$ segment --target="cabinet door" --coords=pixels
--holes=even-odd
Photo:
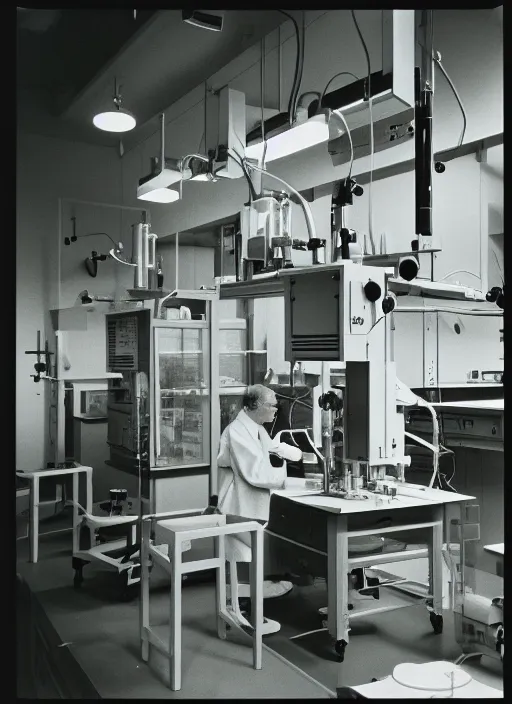
[[[206,324],[193,323],[174,327],[155,329],[155,408],[156,412],[155,425],[155,467],[173,467],[194,466],[208,464],[210,460],[209,436],[210,432],[210,395],[208,329]]]

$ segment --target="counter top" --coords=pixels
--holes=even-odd
[[[438,410],[447,410],[452,408],[456,410],[472,410],[495,411],[504,411],[504,399],[489,399],[487,400],[462,401],[452,402],[453,401],[431,404]]]

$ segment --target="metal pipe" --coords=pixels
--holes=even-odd
[[[281,108],[282,98],[282,58],[281,35],[281,25],[278,28],[278,110],[280,114],[282,112]]]
[[[433,92],[433,11],[425,9],[422,13],[423,40],[422,49],[421,69],[415,69],[415,125],[416,129],[415,134],[416,167],[415,171],[416,187],[416,235],[432,237],[432,177],[433,155],[432,126]]]
[[[176,232],[175,235],[175,289],[178,290],[178,283],[179,267],[178,263],[179,259],[179,232]]]
[[[160,118],[161,128],[160,163],[160,171],[163,171],[165,164],[165,113],[161,113]]]
[[[413,306],[409,307],[398,307],[394,309],[393,313],[399,313],[403,312],[406,313],[411,312],[432,313],[430,312],[452,313],[460,315],[467,315],[480,316],[495,317],[503,315],[503,311],[497,310],[492,310],[488,311],[477,309],[465,309],[453,307],[428,307]]]

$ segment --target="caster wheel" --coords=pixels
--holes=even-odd
[[[437,634],[441,634],[443,631],[443,619],[442,615],[436,614],[434,612],[430,612],[430,621],[434,631]]]
[[[339,661],[342,662],[344,661],[345,650],[348,643],[344,640],[338,640],[340,641],[336,641],[335,646],[334,648],[336,653],[339,657]]]
[[[83,581],[83,576],[78,572],[76,572],[73,580],[73,584],[75,589],[79,589],[81,586],[84,580]]]
[[[139,593],[139,584],[133,584],[125,587],[121,593],[120,598],[122,602],[130,602],[134,600],[138,597]]]

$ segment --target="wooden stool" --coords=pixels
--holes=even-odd
[[[251,532],[252,555],[250,583],[252,608],[251,617],[253,644],[253,668],[262,669],[263,587],[263,526],[255,521],[246,521],[233,517],[217,514],[203,515],[201,510],[192,510],[146,516],[142,520],[141,561],[141,590],[140,630],[142,658],[147,663],[149,659],[149,644],[153,645],[170,660],[170,684],[173,691],[181,690],[181,628],[182,624],[181,597],[182,575],[214,568],[216,569],[216,600],[218,637],[226,639],[226,624],[238,626],[227,609],[226,596],[225,553],[224,539],[226,535]],[[170,639],[167,646],[149,626],[149,576],[150,558],[171,575]],[[182,562],[182,546],[185,541],[214,537],[216,557],[188,562]],[[155,523],[155,544],[150,539],[151,527]],[[168,555],[155,545],[168,545]]]

